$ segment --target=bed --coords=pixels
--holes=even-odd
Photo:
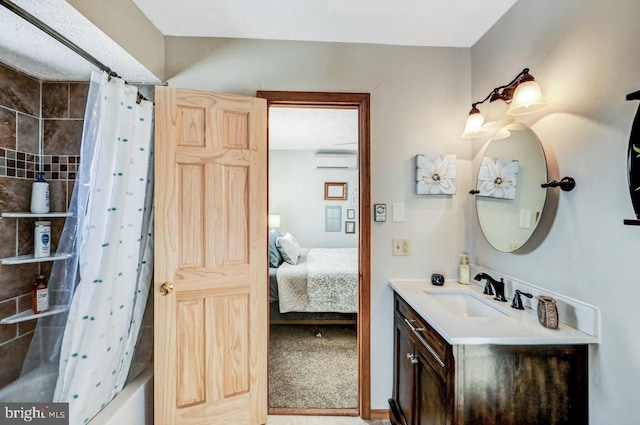
[[[271,323],[281,321],[292,324],[293,322],[308,323],[320,321],[324,323],[354,323],[357,316],[358,268],[358,255],[357,248],[301,248],[290,234],[283,236],[273,229],[269,237],[270,271],[269,275]]]

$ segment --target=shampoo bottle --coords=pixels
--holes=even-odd
[[[38,221],[35,223],[34,236],[34,258],[43,257],[47,257],[51,255],[51,234],[50,221]]]
[[[50,209],[49,188],[49,183],[44,180],[44,173],[41,172],[37,181],[34,182],[32,188],[31,200],[30,209],[32,213],[37,214],[44,214],[49,213]]]
[[[458,282],[462,284],[469,284],[470,270],[468,256],[467,252],[463,252],[460,256],[459,267],[459,278]]]

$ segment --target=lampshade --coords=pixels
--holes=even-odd
[[[492,139],[495,140],[500,140],[505,139],[511,135],[511,132],[506,128],[502,127],[504,128],[500,128],[493,136]]]
[[[507,103],[501,98],[494,99],[489,104],[484,123],[481,128],[485,129],[494,130],[498,128],[501,128],[514,121],[514,119],[506,114],[508,107]]]
[[[512,101],[507,113],[509,116],[518,116],[533,113],[545,108],[547,104],[543,96],[539,85],[534,80],[530,80],[518,85],[513,95]]]
[[[280,227],[280,215],[273,214],[269,214],[268,217],[268,227],[271,228],[276,228]]]
[[[481,127],[484,121],[484,118],[480,112],[476,107],[473,107],[471,111],[468,116],[465,127],[461,137],[467,139],[487,136],[490,132]]]

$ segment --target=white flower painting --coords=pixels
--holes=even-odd
[[[496,159],[484,156],[482,160],[478,176],[478,196],[482,196],[505,199],[514,199],[516,195],[518,164],[518,160]]]
[[[445,194],[451,195],[456,193],[456,155],[434,155],[428,156],[420,154],[416,156],[416,194],[437,195]]]

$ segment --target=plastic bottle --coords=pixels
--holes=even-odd
[[[458,282],[462,284],[469,284],[470,270],[468,255],[465,251],[460,255],[459,268],[459,277]]]
[[[40,172],[38,180],[33,183],[32,188],[30,211],[35,214],[45,214],[50,212],[50,200],[49,183],[44,180],[44,173]]]
[[[49,304],[48,289],[47,282],[44,275],[38,275],[32,288],[32,310],[34,314],[38,314],[47,311],[49,308]]]
[[[46,257],[50,256],[51,252],[50,221],[35,221],[34,240],[34,258],[41,257]]]

